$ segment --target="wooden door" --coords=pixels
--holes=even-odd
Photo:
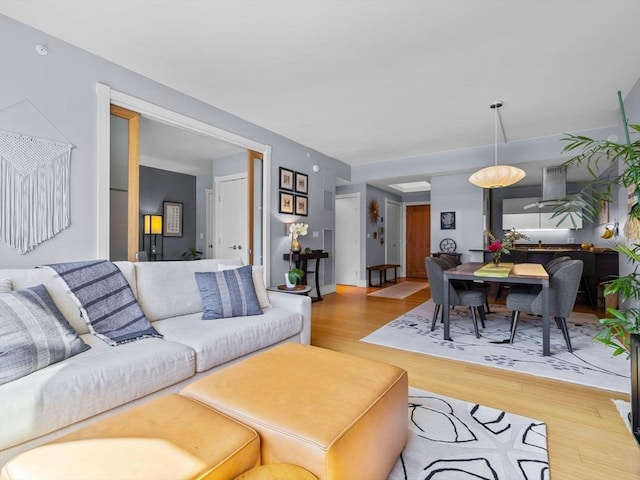
[[[415,277],[426,278],[426,272],[424,262],[425,257],[431,255],[430,238],[430,205],[411,205],[406,207],[406,264],[406,277]]]

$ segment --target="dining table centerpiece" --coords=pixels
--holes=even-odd
[[[519,240],[528,240],[529,238],[526,234],[519,232],[514,228],[513,228],[505,233],[502,240],[498,240],[489,230],[485,230],[484,233],[489,242],[487,248],[492,255],[492,260],[495,267],[499,266],[502,254],[509,254],[511,249],[513,249],[516,241]]]

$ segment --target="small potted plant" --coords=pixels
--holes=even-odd
[[[201,258],[202,252],[198,251],[195,247],[189,247],[187,251],[186,251],[181,254],[181,258],[186,261],[191,260],[200,260]]]

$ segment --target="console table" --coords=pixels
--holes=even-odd
[[[307,274],[314,273],[316,291],[317,297],[312,297],[312,302],[321,301],[322,297],[320,292],[319,277],[320,260],[324,258],[328,258],[329,256],[328,252],[320,251],[313,251],[309,253],[292,253],[292,259],[296,267],[305,272],[305,275],[300,279],[302,284],[307,284]],[[309,260],[315,260],[315,266],[313,270],[309,270],[308,267]],[[284,260],[289,261],[290,253],[286,253],[282,256]]]

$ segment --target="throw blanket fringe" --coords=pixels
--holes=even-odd
[[[70,158],[72,145],[0,130],[0,241],[24,254],[32,250],[39,244],[51,238],[70,225],[70,201],[69,197],[70,183]]]

